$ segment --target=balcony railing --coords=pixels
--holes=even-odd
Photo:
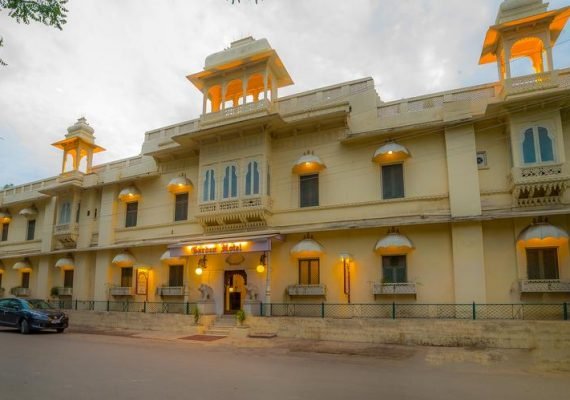
[[[72,296],[73,292],[73,288],[71,287],[57,287],[57,295],[60,296]]]
[[[77,223],[68,223],[66,224],[59,224],[54,227],[54,234],[55,238],[59,241],[66,247],[75,247],[78,236],[79,227]]]
[[[30,288],[16,287],[10,290],[10,292],[13,296],[20,297],[29,297],[31,293]]]
[[[271,110],[271,101],[264,99],[259,101],[240,105],[215,112],[203,114],[200,121],[204,124],[207,124],[230,120],[239,118],[262,112],[268,114]]]
[[[266,226],[267,217],[271,214],[271,199],[267,196],[258,196],[256,197],[251,197],[211,202],[199,204],[199,211],[197,218],[203,226],[209,232],[218,231],[222,231],[230,229],[256,229]]]
[[[308,285],[303,285],[300,284],[296,285],[289,285],[287,289],[289,296],[326,296],[326,286],[322,284]]]
[[[4,288],[0,288],[0,298],[4,296],[5,290]]]
[[[546,72],[511,78],[506,80],[504,84],[506,94],[509,95],[520,94],[534,91],[554,88],[558,86],[558,75],[554,70]]]
[[[522,280],[520,283],[520,287],[521,293],[549,293],[553,292],[564,293],[570,293],[570,282],[566,282],[558,280]]]
[[[132,296],[134,292],[133,288],[131,287],[111,287],[109,290],[110,295],[115,296]]]
[[[559,203],[566,188],[568,179],[570,179],[570,175],[564,164],[551,164],[549,165],[543,165],[523,167],[515,167],[511,169],[510,179],[511,181],[511,189],[514,200],[520,206],[539,206]]]
[[[408,294],[416,295],[416,283],[373,283],[373,295],[410,295]]]
[[[170,286],[168,287],[164,286],[162,287],[158,287],[157,290],[157,295],[162,296],[184,296],[185,292],[185,287],[183,286]]]

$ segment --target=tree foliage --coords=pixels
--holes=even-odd
[[[56,28],[62,31],[62,27],[67,21],[66,19],[68,10],[64,7],[68,0],[0,0],[0,11],[7,10],[8,16],[14,18],[16,22],[28,24],[32,21],[39,22]],[[3,39],[0,37],[0,48],[3,44]],[[0,59],[0,65],[6,65],[5,62]]]

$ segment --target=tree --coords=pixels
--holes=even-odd
[[[68,0],[0,0],[0,11],[4,10],[8,10],[8,16],[14,18],[16,22],[28,24],[33,21],[39,22],[56,28],[62,31],[62,27],[67,21],[66,19],[68,10],[64,7]],[[0,47],[3,47],[3,38],[0,37]],[[0,65],[6,65],[6,63],[0,58]]]

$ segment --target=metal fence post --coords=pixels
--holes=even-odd
[[[75,301],[75,310],[77,310],[78,302],[77,298]]]
[[[147,303],[145,300],[143,303],[143,313],[146,313]]]
[[[568,321],[568,304],[569,303],[565,302],[563,304],[563,314],[565,322],[567,319]]]
[[[396,304],[394,301],[392,304],[392,319],[396,319]]]
[[[186,302],[185,312],[187,316],[189,313],[189,302]]]
[[[260,316],[263,316],[263,304],[264,303],[260,302]]]
[[[475,320],[476,320],[476,304],[474,301],[472,304],[472,319]]]
[[[110,304],[109,305],[109,300],[107,300],[107,312],[109,312]]]
[[[324,318],[325,316],[325,304],[323,301],[321,304],[321,318]]]

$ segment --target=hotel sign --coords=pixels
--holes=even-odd
[[[174,246],[170,248],[170,254],[174,257],[198,255],[196,256],[206,255],[225,254],[251,252],[262,252],[271,250],[271,242],[268,238],[263,240],[249,241],[222,242],[212,243],[204,243]]]

